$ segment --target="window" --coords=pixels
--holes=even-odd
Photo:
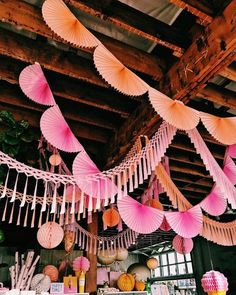
[[[170,251],[165,253],[161,253],[155,256],[158,260],[159,262],[159,266],[155,271],[153,275],[155,277],[159,277],[179,276],[193,273],[193,271],[191,259],[191,255],[189,254],[184,255],[177,253],[174,251]]]

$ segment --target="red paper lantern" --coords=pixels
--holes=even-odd
[[[106,210],[105,210],[103,214],[103,217],[102,218],[105,225],[109,227],[113,227],[118,225],[120,221],[120,216],[117,210],[113,208],[111,208]]]

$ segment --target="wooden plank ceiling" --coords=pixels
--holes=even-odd
[[[133,144],[138,135],[144,134],[151,137],[158,128],[161,121],[159,116],[155,114],[145,95],[141,97],[128,97],[113,90],[97,73],[93,64],[91,50],[74,48],[63,42],[47,27],[42,18],[41,9],[42,1],[0,0],[0,109],[11,110],[17,119],[26,119],[34,127],[39,128],[39,120],[44,108],[28,100],[21,91],[18,84],[19,73],[27,65],[36,61],[41,64],[58,103],[72,129],[97,164],[102,168],[108,168],[120,162]],[[74,12],[82,12],[95,19],[102,19],[107,26],[122,28],[124,33],[136,35],[142,40],[154,42],[153,50],[149,53],[104,34],[92,31],[119,60],[137,73],[152,86],[175,99],[179,99],[196,109],[223,116],[229,116],[236,108],[235,90],[236,72],[235,56],[236,52],[236,0],[227,1],[221,0],[210,1],[186,0],[170,0],[171,4],[184,9],[173,24],[169,25],[119,1],[105,0],[96,1],[88,0],[72,0],[65,1]],[[189,140],[183,132],[179,132],[168,151],[172,178],[179,188],[192,203],[198,203],[212,188],[212,180]],[[225,148],[211,137],[203,127],[199,125],[199,130],[216,159],[222,166]],[[134,192],[137,197],[143,191],[143,187]]]

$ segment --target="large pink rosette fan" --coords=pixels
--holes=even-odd
[[[218,216],[224,213],[227,207],[227,201],[224,197],[220,190],[216,185],[209,194],[200,204],[201,208],[208,213],[213,216]]]
[[[193,248],[193,240],[189,238],[184,238],[178,235],[177,234],[174,238],[172,243],[173,247],[177,253],[182,254],[187,254],[191,252]]]
[[[65,120],[58,106],[56,105],[51,107],[44,112],[41,118],[40,123],[40,127],[43,135],[50,144],[59,149],[66,152],[78,152],[83,150],[83,146],[79,142],[72,132]]]
[[[89,177],[97,174],[101,172],[85,151],[83,151],[77,155],[73,163],[73,174],[75,178],[77,184],[82,191],[88,195],[94,198],[101,198],[99,199],[109,198],[113,197],[117,192],[116,186],[109,178],[97,179],[89,179]]]
[[[165,215],[168,222],[174,231],[179,235],[185,238],[191,238],[197,236],[201,231],[203,223],[203,217],[201,209],[199,205],[197,205],[186,211],[182,212],[166,212]]]
[[[54,99],[53,95],[46,79],[42,70],[41,66],[37,63],[33,64],[26,67],[21,71],[19,78],[19,83],[22,90],[26,96],[35,102],[41,104],[49,106],[55,105],[56,103]]]
[[[199,112],[185,105],[181,101],[177,100],[173,100],[157,90],[150,87],[149,92],[149,99],[152,105],[155,110],[165,121],[179,129],[184,130],[190,130],[194,128],[198,125],[199,121]]]
[[[226,145],[231,145],[236,143],[236,117],[221,118],[213,115],[207,114],[209,113],[200,112],[200,116],[203,123],[206,128],[211,135],[217,140],[222,143]]]
[[[119,212],[122,219],[127,225],[130,228],[134,231],[138,233],[144,234],[148,234],[153,232],[157,230],[160,226],[163,220],[164,212],[160,210],[144,205],[140,203],[128,196],[126,196],[117,202]]]
[[[236,183],[236,166],[234,162],[231,157],[227,156],[226,156],[224,164],[223,170],[225,174],[234,186]]]
[[[149,86],[141,79],[135,74],[126,67],[109,51],[102,45],[99,45],[94,52],[94,61],[96,68],[102,77],[113,87],[119,91],[127,95],[134,96],[138,96],[143,94],[148,91]]]
[[[62,0],[46,0],[42,7],[42,11],[43,17],[48,26],[60,37],[70,43],[76,46],[81,47],[86,47],[90,48],[92,47],[96,47],[100,42],[93,34],[89,32],[73,14],[65,4]]]

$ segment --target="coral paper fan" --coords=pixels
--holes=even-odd
[[[193,248],[193,240],[188,238],[184,238],[178,235],[177,234],[174,238],[172,243],[174,250],[180,254],[187,254],[191,252]]]
[[[103,46],[101,45],[95,49],[93,57],[94,57],[94,62],[97,69],[101,76],[113,87],[119,91],[127,95],[134,96],[138,96],[143,94],[148,91],[149,86],[142,80],[136,75],[126,67],[113,55]]]
[[[120,215],[123,220],[128,226],[128,227],[137,232],[142,234],[146,234],[151,233],[158,229],[160,226],[163,220],[163,215],[164,215],[163,211],[147,206],[144,205],[136,201],[127,195],[117,202],[118,208]]]
[[[66,152],[78,152],[83,150],[82,146],[72,132],[65,120],[58,106],[55,105],[44,112],[41,118],[40,123],[40,127],[43,135],[50,144],[59,149]]]
[[[168,97],[155,89],[151,88],[149,90],[149,99],[152,105],[155,110],[165,121],[179,129],[184,130],[189,130],[194,128],[198,125],[199,121],[199,112],[185,105],[181,101],[177,100],[173,100]]]
[[[110,198],[117,193],[117,189],[115,185],[109,178],[97,179],[90,180],[88,177],[101,172],[85,151],[83,151],[77,155],[73,163],[73,173],[76,182],[80,189],[86,194],[95,198],[99,198],[103,199],[106,198]]]
[[[226,209],[227,205],[227,201],[224,197],[220,190],[216,185],[209,194],[200,204],[201,208],[208,213],[213,216],[218,216],[224,213]]]
[[[203,222],[203,217],[201,209],[199,205],[197,205],[186,211],[182,212],[166,212],[165,216],[169,224],[176,233],[181,236],[185,238],[191,238],[198,235],[200,232],[202,228]]]
[[[49,106],[55,105],[56,104],[52,93],[45,77],[41,67],[38,63],[33,64],[35,65],[30,65],[24,68],[21,72],[19,78],[19,83],[22,90],[26,96],[35,102],[41,104]]]
[[[233,185],[235,185],[236,183],[236,166],[234,162],[231,158],[232,157],[226,156],[223,169],[224,172]]]
[[[200,112],[200,116],[203,123],[206,128],[211,135],[217,140],[222,143],[227,145],[231,145],[236,143],[236,117],[221,118],[216,116],[212,115],[202,112]]]
[[[80,271],[87,272],[89,270],[90,266],[90,261],[85,257],[81,256],[76,258],[75,258],[73,262],[73,270],[76,271]]]
[[[89,32],[73,14],[65,4],[62,0],[46,0],[42,7],[42,11],[43,17],[48,26],[60,37],[70,43],[79,47],[85,47],[89,48],[96,47],[100,42],[94,35]]]

